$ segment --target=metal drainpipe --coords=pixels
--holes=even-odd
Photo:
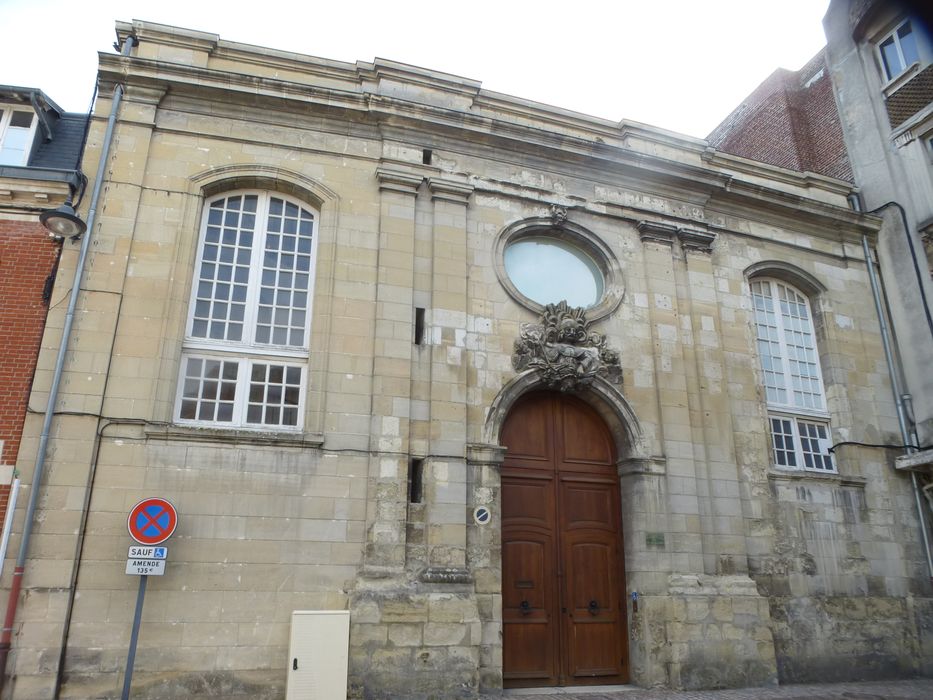
[[[11,584],[6,614],[0,638],[0,693],[2,691],[6,676],[6,665],[12,642],[12,636],[34,519],[46,458],[46,452],[69,340],[86,259],[94,228],[97,208],[106,170],[117,115],[123,94],[123,85],[118,83],[114,88],[111,110],[106,129],[94,187],[89,206],[86,232],[82,239],[68,306],[65,317],[61,340],[49,393],[35,464],[22,537]],[[135,42],[134,37],[126,37],[121,55],[127,57]]]
[[[895,368],[888,328],[882,306],[881,297],[867,236],[862,236],[862,245],[877,314],[879,319],[882,341],[896,406],[898,421],[902,439],[902,444],[907,445],[911,444],[899,383]],[[912,482],[921,532],[928,566],[928,572],[931,582],[933,582],[933,557],[931,553],[925,515],[922,504],[916,473],[911,471]],[[908,455],[913,452],[913,447],[906,447]]]

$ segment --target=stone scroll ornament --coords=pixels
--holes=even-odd
[[[570,308],[565,300],[555,304],[547,304],[538,324],[522,324],[519,338],[515,341],[512,362],[514,370],[539,369],[547,386],[564,392],[573,391],[588,385],[598,376],[616,384],[621,383],[622,374],[619,353],[606,345],[606,337],[599,333],[589,331],[589,324],[584,308]]]

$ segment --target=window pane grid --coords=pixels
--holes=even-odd
[[[800,433],[801,447],[806,468],[825,471],[834,471],[831,455],[828,453],[829,445],[827,426],[823,424],[808,422],[797,419],[797,425]]]
[[[207,203],[202,221],[200,245],[194,277],[187,340],[178,390],[178,420],[198,423],[300,429],[304,392],[305,364],[259,357],[268,353],[305,356],[310,318],[314,263],[314,213],[284,198],[260,192],[240,192],[223,195]]]
[[[771,416],[769,420],[771,428],[771,437],[774,462],[776,466],[826,472],[835,472],[835,466],[829,451],[830,445],[828,425],[793,417]]]
[[[187,420],[231,422],[233,419],[238,371],[238,362],[190,357],[186,360],[183,384],[180,417]]]
[[[756,328],[758,350],[768,407],[781,412],[806,411],[825,411],[825,401],[815,337],[808,300],[793,288],[775,280],[754,280],[751,284],[753,315]],[[790,415],[768,415],[773,463],[780,468],[833,472],[835,467],[828,451],[830,445],[828,424]]]
[[[253,363],[251,373],[246,422],[251,424],[297,426],[301,379],[301,368],[275,364]]]
[[[806,300],[794,291],[783,285],[777,284],[781,309],[781,317],[784,329],[784,339],[787,350],[788,366],[793,392],[793,405],[800,408],[823,409],[822,390],[816,362],[815,344]]]
[[[256,217],[257,195],[227,197],[212,203],[208,212],[199,277],[196,287],[191,333],[192,337],[218,340],[241,341],[243,336],[251,258]]]
[[[771,418],[772,440],[775,464],[787,467],[797,467],[796,455],[796,451],[794,447],[794,438],[790,419]]]
[[[787,404],[787,391],[784,373],[777,321],[777,316],[774,311],[774,304],[771,294],[771,283],[766,281],[757,281],[752,283],[753,299],[758,340],[758,350],[761,361],[768,403]]]
[[[793,289],[775,281],[757,280],[751,286],[758,350],[768,405],[822,411],[825,406],[814,333],[807,300]]]
[[[271,198],[261,276],[255,340],[257,344],[300,346],[304,345],[311,266],[313,215],[309,212],[281,199]]]

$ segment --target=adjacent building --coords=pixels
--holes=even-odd
[[[87,116],[66,113],[39,89],[0,85],[0,325],[4,338],[4,351],[0,357],[0,513],[0,522],[5,521],[7,504],[13,484],[23,425],[55,274],[55,269],[61,247],[70,243],[50,239],[47,231],[38,221],[39,212],[58,206],[81,191],[83,183],[78,170]]]
[[[887,293],[891,321],[899,349],[900,389],[911,396],[904,403],[910,430],[915,430],[922,451],[902,461],[904,467],[918,467],[928,493],[933,486],[933,261],[933,44],[928,17],[921,16],[913,5],[894,2],[833,1],[824,19],[827,42],[826,54],[855,183],[859,186],[861,208],[882,214],[885,224],[878,241],[878,262]]]
[[[505,687],[625,683],[697,688],[929,673],[933,602],[911,480],[893,467],[899,427],[862,242],[875,246],[884,220],[850,208],[854,185],[832,173],[801,172],[720,151],[708,142],[625,121],[611,122],[485,90],[474,80],[387,61],[344,63],[230,42],[212,34],[136,21],[116,25],[127,56],[100,55],[99,95],[85,153],[85,172],[96,171],[114,83],[124,88],[65,369],[7,676],[12,698],[116,696],[122,682],[138,577],[124,574],[129,509],[147,495],[168,498],[179,512],[164,575],[149,578],[133,683],[134,697],[206,696],[280,698],[340,667],[317,668],[306,649],[347,650],[349,697],[466,697]],[[61,320],[53,307],[31,399],[43,406]],[[18,466],[28,484],[41,416],[28,416]],[[294,615],[295,611],[349,611],[349,634],[341,637],[322,615]]]

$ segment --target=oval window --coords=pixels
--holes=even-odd
[[[507,245],[504,251],[504,266],[509,278],[517,290],[533,301],[543,305],[566,300],[571,307],[588,307],[597,304],[603,296],[604,282],[602,271],[590,257],[574,246],[553,237],[537,237],[523,238]]]

